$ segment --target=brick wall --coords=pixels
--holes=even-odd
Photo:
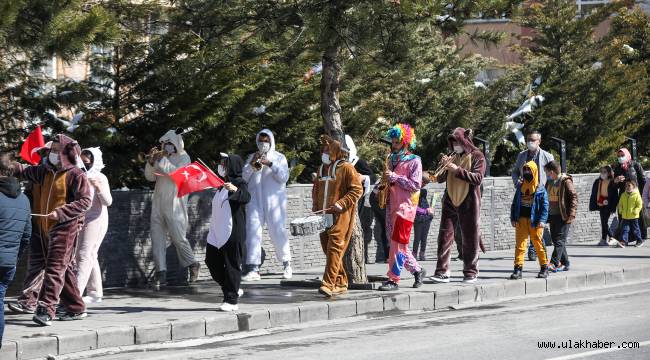
[[[150,252],[149,221],[151,206],[151,192],[137,191],[121,192],[113,192],[114,200],[113,206],[109,209],[110,219],[109,231],[100,250],[99,257],[104,276],[106,286],[142,285],[153,270],[153,263]],[[513,188],[510,178],[506,177],[485,178],[482,206],[481,228],[487,250],[513,249],[514,241],[514,229],[510,226],[509,213],[513,192]],[[592,184],[597,174],[580,174],[573,177],[579,197],[579,207],[576,221],[572,227],[569,243],[596,243],[600,236],[598,213],[588,213],[588,201]],[[189,208],[190,226],[188,237],[198,259],[203,263],[210,213],[210,205],[213,192],[207,191],[189,196]],[[324,258],[317,235],[302,237],[290,237],[294,270],[324,265]],[[288,208],[289,220],[307,215],[311,207],[311,185],[293,185],[288,187]],[[274,249],[265,230],[264,248],[266,252],[266,261],[262,268],[262,272],[279,272],[282,266],[276,261]],[[432,260],[435,256],[436,244],[440,214],[440,203],[435,206],[434,218],[428,238],[427,254]],[[168,253],[168,275],[173,278],[177,267],[177,262],[173,246],[169,244]],[[429,195],[444,192],[444,184],[429,185]],[[376,246],[374,240],[369,247],[370,258],[374,259]],[[201,272],[201,278],[206,279],[210,276],[204,266]]]

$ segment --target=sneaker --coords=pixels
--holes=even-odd
[[[414,273],[415,283],[414,281],[413,288],[418,288],[422,286],[423,284],[423,280],[425,279],[426,275],[426,270],[423,268],[421,268],[421,271]]]
[[[159,271],[155,273],[153,283],[152,285],[154,289],[159,290],[161,286],[163,286],[167,285],[166,272],[167,271]]]
[[[238,291],[238,297],[242,297],[244,294],[243,288],[242,290],[241,287]]]
[[[548,276],[548,268],[546,265],[542,265],[544,266],[541,266],[540,270],[537,276],[537,278],[542,278],[546,279]]]
[[[635,247],[642,247],[644,245],[644,241],[637,241],[635,245]]]
[[[606,239],[601,239],[601,241],[596,245],[599,246],[608,246],[609,244],[608,240]]]
[[[190,275],[189,278],[189,282],[192,283],[196,282],[198,278],[200,270],[200,264],[199,262],[195,262],[195,263],[189,266],[189,271]]]
[[[89,304],[100,303],[103,301],[102,297],[93,296],[91,295],[87,295],[89,296],[85,296],[81,299],[83,299],[84,303]]]
[[[381,291],[391,291],[398,290],[399,288],[398,284],[391,280],[384,282],[379,288],[378,290]]]
[[[33,317],[33,321],[37,324],[38,324],[42,326],[51,326],[52,324],[52,318],[47,312],[44,308],[39,307],[38,309],[37,307],[36,313]]]
[[[619,242],[616,238],[612,237],[609,237],[608,240],[608,245],[613,246],[617,246],[618,242]]]
[[[532,248],[528,250],[528,260],[531,261],[536,261],[537,259],[537,255],[534,249],[535,248]]]
[[[8,306],[10,310],[16,313],[25,314],[34,314],[35,310],[34,309],[30,309],[26,307],[19,303],[9,303]]]
[[[467,276],[463,278],[463,283],[476,283],[478,278],[475,276],[467,277],[469,276]]]
[[[433,276],[429,278],[429,279],[435,283],[449,283],[450,281],[450,275],[448,274],[437,274]]]
[[[291,279],[292,277],[292,269],[290,265],[288,264],[284,266],[283,277],[285,279]]]
[[[510,280],[517,280],[522,279],[522,275],[523,267],[521,266],[514,266],[514,270],[510,277]]]
[[[557,267],[557,272],[565,272],[570,270],[570,269],[569,265],[559,265],[561,266]]]
[[[561,271],[561,266],[557,266],[552,263],[549,263],[548,266],[548,271],[554,273],[558,273],[556,272]]]
[[[252,271],[243,276],[241,280],[244,282],[248,282],[259,281],[261,280],[261,277],[259,273],[260,272]]]
[[[328,298],[333,296],[333,290],[326,286],[321,286],[318,291],[321,295],[323,295]]]
[[[66,308],[62,305],[61,304],[57,304],[55,310],[55,319],[58,319],[63,316],[68,312]]]
[[[80,313],[66,312],[66,313],[58,318],[58,320],[63,321],[72,321],[79,320],[83,319],[87,317],[87,313],[85,312]]]
[[[237,304],[232,304],[224,302],[218,309],[218,311],[227,312],[231,312],[238,311],[239,309]]]
[[[625,248],[626,246],[624,242],[622,241],[618,241],[616,245],[617,247],[621,248]]]

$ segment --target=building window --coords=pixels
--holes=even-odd
[[[597,10],[598,8],[610,2],[607,0],[576,0],[578,15],[583,16],[588,15]]]

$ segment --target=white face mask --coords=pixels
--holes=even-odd
[[[219,164],[217,168],[217,172],[220,177],[225,178],[226,174],[226,169],[223,165]]]
[[[535,142],[531,141],[530,140],[527,144],[527,147],[529,151],[536,151],[538,147],[538,146]]]
[[[458,145],[454,145],[453,148],[454,152],[458,154],[462,154],[464,152],[464,148],[462,146]]]
[[[323,153],[321,159],[323,164],[327,165],[331,164],[331,160],[329,154],[327,154]]]
[[[618,162],[621,164],[625,163],[626,159],[626,157],[624,156],[620,156],[622,157],[618,157]]]
[[[266,152],[270,151],[271,146],[270,143],[264,142],[260,143],[258,143],[258,147],[259,151],[263,153],[268,153]]]
[[[171,144],[165,144],[163,148],[163,150],[170,154],[175,153],[176,151],[175,146]]]
[[[48,159],[51,164],[56,166],[59,165],[60,161],[59,155],[58,153],[50,152],[49,156],[48,154]]]

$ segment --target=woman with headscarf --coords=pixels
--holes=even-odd
[[[625,193],[625,182],[629,180],[634,180],[641,192],[644,188],[645,184],[645,173],[641,165],[637,162],[633,160],[628,148],[622,148],[617,151],[617,164],[613,165],[614,171],[614,183],[618,191],[619,198]],[[639,222],[642,240],[647,239],[647,227],[642,216]],[[621,217],[619,212],[619,227],[616,238],[620,240],[621,221]],[[615,209],[617,204],[614,204]]]
[[[87,211],[85,224],[80,234],[76,254],[78,287],[81,295],[86,291],[86,295],[83,299],[85,303],[97,303],[102,301],[103,293],[102,278],[97,255],[108,228],[108,207],[113,203],[108,180],[105,175],[101,172],[104,167],[102,153],[99,147],[83,149],[81,156],[89,183],[92,196],[92,207]]]
[[[240,156],[221,153],[217,173],[226,182],[215,194],[212,201],[212,212],[207,241],[205,262],[214,281],[221,285],[224,301],[218,310],[227,312],[238,311],[238,298],[243,294],[240,290],[241,278],[241,259],[242,245],[246,238],[246,219],[245,208],[251,198],[247,185],[242,177],[243,161]]]

